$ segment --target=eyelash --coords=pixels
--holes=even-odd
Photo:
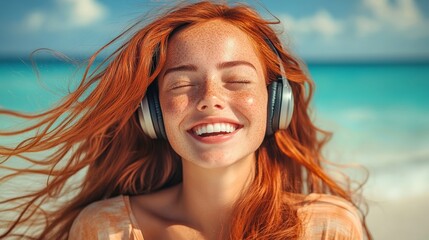
[[[189,83],[177,83],[179,84],[175,84],[170,87],[171,90],[179,89],[182,88],[194,86],[193,84]]]
[[[180,84],[175,84],[170,87],[170,90],[177,90],[183,88],[196,86],[194,84],[188,83],[178,83]],[[242,79],[244,80],[235,80],[227,81],[226,84],[250,84],[251,82],[250,80],[246,80]]]
[[[252,82],[248,80],[232,80],[234,81],[229,81],[226,83],[233,83],[244,84],[248,84]]]
[[[172,89],[174,89],[186,87],[193,86],[192,84],[182,84],[184,85],[173,86]]]

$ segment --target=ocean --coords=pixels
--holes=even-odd
[[[316,85],[311,114],[318,126],[333,133],[333,137],[325,150],[326,157],[331,161],[346,164],[356,164],[368,169],[369,177],[363,191],[370,203],[399,203],[411,199],[429,195],[429,93],[429,63],[393,63],[389,64],[369,63],[318,63],[308,65],[309,72]],[[38,62],[39,70],[39,79],[28,62],[2,60],[0,64],[0,107],[29,112],[36,112],[54,105],[67,91],[69,81],[78,81],[79,77],[72,65],[55,62]],[[381,221],[372,220],[372,224],[380,239],[395,239],[381,229],[387,227]],[[9,119],[0,118],[0,130],[16,124]],[[362,180],[366,175],[351,172],[350,174]],[[428,229],[421,233],[429,236]],[[403,221],[414,221],[412,217]],[[7,141],[6,139],[0,139],[0,143]],[[429,216],[423,220],[429,222]],[[393,208],[400,209],[395,204]]]
[[[357,162],[367,167],[370,171],[370,184],[375,184],[370,195],[381,195],[389,199],[429,192],[429,147],[429,96],[427,92],[429,85],[429,64],[355,64],[351,65],[310,65],[310,72],[316,83],[316,92],[314,102],[317,121],[335,134],[329,147],[329,151],[340,152],[347,162]]]

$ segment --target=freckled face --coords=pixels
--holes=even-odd
[[[166,64],[159,78],[159,93],[166,134],[171,145],[184,161],[206,168],[224,167],[243,160],[254,160],[256,151],[262,142],[265,134],[267,110],[267,92],[262,65],[248,36],[235,26],[220,20],[215,20],[187,28],[176,33],[169,41]]]

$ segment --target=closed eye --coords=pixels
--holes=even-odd
[[[227,81],[227,83],[238,84],[248,84],[252,82],[248,80],[230,80],[232,81]]]
[[[240,79],[236,80],[231,80],[225,81],[225,87],[228,89],[235,91],[241,90],[245,90],[251,87],[253,82],[250,80],[243,79]]]
[[[184,88],[189,87],[195,86],[192,84],[178,84],[180,85],[175,85],[169,88],[171,89],[171,90]]]
[[[174,90],[185,89],[196,85],[194,84],[190,81],[186,80],[187,81],[177,81],[173,83],[169,84],[168,88],[166,88],[170,90]]]

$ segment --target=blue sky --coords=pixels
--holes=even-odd
[[[387,60],[394,61],[418,59],[429,59],[429,0],[302,0],[298,1],[286,0],[259,0],[265,7],[282,21],[284,31],[283,38],[286,45],[294,52],[306,60]],[[73,57],[87,56],[102,46],[149,10],[159,8],[163,4],[175,2],[171,0],[104,0],[49,0],[43,1],[21,0],[19,1],[3,1],[0,13],[0,57],[25,57],[38,48],[49,48],[66,54]],[[269,17],[268,12],[259,7],[261,15]],[[257,0],[251,0],[247,4],[256,5]]]

